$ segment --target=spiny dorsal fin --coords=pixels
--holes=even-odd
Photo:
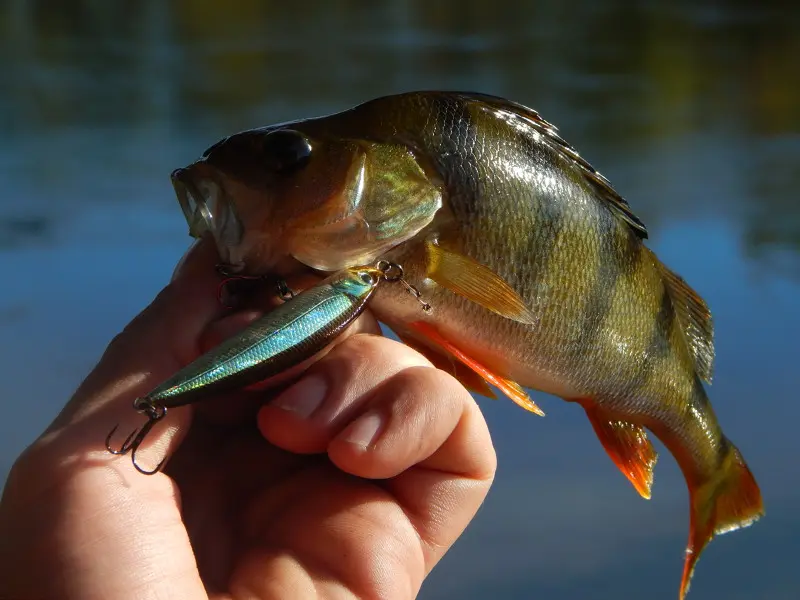
[[[713,338],[714,334],[713,321],[710,309],[704,300],[678,275],[661,263],[657,262],[662,272],[664,280],[686,340],[694,359],[696,372],[700,378],[711,384],[715,354]]]
[[[646,239],[648,235],[647,229],[640,219],[633,213],[629,205],[619,194],[605,177],[594,169],[578,152],[559,135],[556,127],[545,120],[534,110],[518,103],[487,94],[475,93],[458,93],[462,98],[481,102],[488,106],[508,113],[525,121],[535,130],[542,134],[551,142],[554,149],[571,161],[600,197],[606,202],[609,209],[626,222],[641,239]]]

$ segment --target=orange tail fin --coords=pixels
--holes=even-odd
[[[728,441],[729,451],[720,468],[717,476],[697,487],[690,486],[691,515],[690,520],[690,532],[680,589],[680,600],[685,598],[695,566],[703,549],[714,536],[748,526],[760,518],[764,513],[762,498],[758,485],[737,448]]]

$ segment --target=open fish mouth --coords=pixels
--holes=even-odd
[[[231,250],[242,243],[244,228],[235,210],[233,203],[229,201],[221,185],[211,177],[194,173],[191,167],[176,169],[170,176],[178,200],[189,228],[189,232],[192,237],[199,238],[209,231],[214,238],[222,259],[230,261]]]

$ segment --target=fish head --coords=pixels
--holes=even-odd
[[[269,271],[288,256],[311,268],[330,272],[372,262],[386,250],[412,237],[430,223],[442,204],[442,182],[409,147],[399,143],[372,140],[340,133],[329,132],[324,118],[244,131],[223,139],[209,148],[199,160],[172,173],[172,182],[192,236],[198,237],[209,231],[214,237],[221,259],[235,271],[257,274]]]

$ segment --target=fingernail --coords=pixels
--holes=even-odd
[[[343,437],[345,441],[352,443],[365,449],[371,445],[375,439],[382,425],[383,420],[380,414],[376,412],[370,412],[357,419],[347,430]]]
[[[327,384],[324,378],[320,375],[316,374],[312,374],[303,379],[281,394],[272,404],[280,408],[294,413],[303,418],[307,418],[322,404],[327,392]]]
[[[175,281],[179,276],[186,262],[188,257],[201,241],[200,239],[196,239],[189,247],[182,256],[177,263],[173,271],[170,281]]]

